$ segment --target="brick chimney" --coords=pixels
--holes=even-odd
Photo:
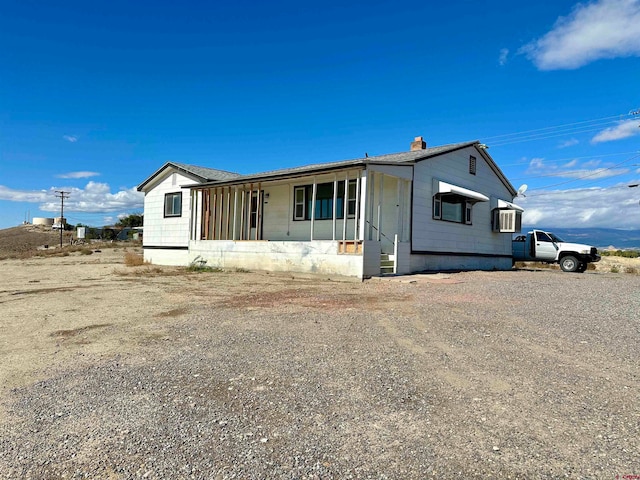
[[[422,136],[417,136],[419,137],[415,137],[415,139],[411,144],[410,150],[413,151],[426,149],[426,142],[424,141]]]

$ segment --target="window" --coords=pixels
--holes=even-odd
[[[472,207],[473,203],[469,201],[466,197],[454,194],[436,194],[433,198],[433,218],[440,220],[459,223],[470,224],[472,223]]]
[[[553,243],[553,241],[545,232],[541,232],[539,231],[537,232],[536,233],[536,241],[541,242],[546,242]]]
[[[333,218],[334,182],[316,184],[316,197],[314,218],[317,220],[329,219]],[[294,188],[294,220],[310,220],[312,212],[313,192],[313,185],[308,185],[304,186],[299,186]],[[356,200],[356,180],[349,181],[348,187],[347,204],[347,215],[349,219],[355,217]],[[345,186],[343,181],[339,181],[336,202],[336,218],[340,219],[344,219]]]
[[[164,217],[180,217],[182,208],[182,192],[177,193],[169,193],[165,194],[164,209]]]
[[[294,191],[294,220],[305,220],[305,187],[296,187]]]
[[[469,173],[473,175],[476,175],[476,157],[474,156],[470,156],[469,159]]]

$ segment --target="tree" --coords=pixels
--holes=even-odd
[[[116,226],[121,228],[128,227],[138,227],[143,226],[143,214],[138,214],[134,213],[121,218],[115,225]]]

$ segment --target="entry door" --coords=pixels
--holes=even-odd
[[[263,222],[262,222],[264,211],[264,191],[254,191],[251,196],[249,216],[249,240],[262,240],[262,230]]]
[[[535,241],[535,258],[545,261],[551,261],[555,260],[557,253],[557,247],[550,237],[544,232],[540,231],[534,231]]]

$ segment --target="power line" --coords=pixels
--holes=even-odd
[[[639,153],[638,151],[631,151],[629,152],[622,152],[609,154],[597,155],[580,156],[566,157],[558,159],[543,159],[545,164],[562,162],[563,161],[567,161],[580,160],[594,158],[602,158],[606,157],[627,155]],[[521,162],[517,163],[506,164],[500,163],[500,168],[515,166],[523,166],[530,163],[530,160],[525,163]]]
[[[543,131],[561,128],[564,128],[576,125],[580,125],[588,123],[599,122],[605,120],[609,120],[609,124],[613,122],[612,118],[620,120],[621,117],[634,115],[639,113],[640,109],[636,112],[630,112],[626,114],[622,114],[594,119],[577,122],[546,127],[505,134],[497,135],[483,138],[484,140],[499,139],[497,138],[509,137]]]
[[[601,174],[604,171],[611,170],[639,157],[640,159],[640,154],[629,158],[621,162],[610,167],[600,169],[587,175],[573,179],[567,181],[535,188],[531,189],[532,191],[544,189],[561,185],[565,185],[565,184],[581,180]],[[527,195],[530,196],[535,196],[546,195],[542,194],[537,195]]]
[[[626,118],[640,115],[640,109],[633,110],[628,113],[563,124],[498,135],[483,137],[483,141],[491,144],[491,146],[496,147],[529,141],[540,140],[557,137],[591,132],[599,130],[606,126],[610,125],[614,126]]]

